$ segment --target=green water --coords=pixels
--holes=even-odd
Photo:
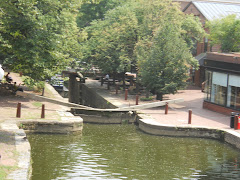
[[[178,179],[240,179],[240,152],[228,145],[214,140],[193,138],[179,138],[155,136],[146,134],[138,130],[136,126],[132,125],[102,125],[84,124],[84,130],[82,135],[59,135],[29,134],[28,138],[32,146],[33,172],[32,180],[55,180],[102,179],[111,179],[152,180],[157,179],[161,180]]]

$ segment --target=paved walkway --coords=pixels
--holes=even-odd
[[[165,125],[188,125],[188,110],[191,109],[192,111],[192,126],[205,127],[210,128],[229,129],[233,130],[233,128],[230,128],[230,116],[223,115],[203,108],[202,107],[204,97],[204,93],[202,93],[200,88],[194,86],[190,86],[185,90],[180,90],[177,94],[173,95],[168,95],[164,96],[164,100],[182,98],[184,99],[184,102],[176,104],[169,105],[168,115],[165,115],[165,108],[163,107],[152,108],[139,111],[141,113],[143,113],[158,122]],[[113,104],[119,107],[135,105],[136,100],[135,95],[128,95],[128,100],[125,100],[125,96],[123,91],[121,91],[116,95],[114,87],[112,85],[110,90],[107,90],[107,86],[105,83],[102,87],[97,80],[91,80],[89,79],[85,82],[88,86],[93,88],[106,99]],[[143,101],[139,101],[139,104],[149,103],[144,101]],[[240,133],[240,130],[234,130],[239,133]]]

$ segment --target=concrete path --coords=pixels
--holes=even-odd
[[[165,108],[161,107],[146,109],[138,111],[139,113],[143,113],[150,118],[152,118],[156,121],[164,125],[188,125],[188,110],[191,109],[192,111],[192,126],[222,129],[233,130],[233,128],[230,128],[230,116],[228,116],[208,110],[202,108],[203,101],[204,97],[204,93],[202,92],[200,88],[194,86],[190,86],[185,90],[180,90],[177,94],[173,95],[165,95],[164,100],[183,98],[184,102],[179,103],[175,104],[170,104],[169,107],[168,113],[169,114],[165,115]],[[119,91],[118,95],[112,85],[110,90],[107,90],[107,85],[104,84],[103,86],[96,80],[92,80],[88,79],[86,82],[87,86],[93,88],[102,96],[117,107],[124,107],[128,106],[135,105],[136,99],[136,95],[128,95],[128,99],[125,101],[125,95],[123,91]],[[139,101],[139,104],[144,104],[149,102],[143,101]],[[239,133],[240,133],[240,130],[234,130]]]

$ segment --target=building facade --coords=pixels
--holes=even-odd
[[[240,112],[240,53],[231,53],[227,54],[221,53],[215,53],[211,52],[213,53],[208,53],[204,61],[205,73],[205,83],[204,81],[205,86],[204,90],[205,96],[204,100],[203,107],[214,111],[229,115],[232,112]]]

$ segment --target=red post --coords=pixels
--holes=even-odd
[[[168,102],[166,102],[165,107],[165,114],[168,114]]]
[[[188,124],[191,124],[192,116],[192,110],[190,108],[189,113],[188,120]]]
[[[138,105],[139,95],[137,93],[136,98],[136,105]]]
[[[42,105],[41,118],[45,118],[45,105],[43,103]]]
[[[128,93],[128,89],[125,89],[125,100],[127,100]]]
[[[17,105],[17,110],[16,117],[19,118],[21,117],[21,104],[20,101]]]
[[[234,129],[237,130],[238,130],[238,115],[235,115],[234,120]]]

